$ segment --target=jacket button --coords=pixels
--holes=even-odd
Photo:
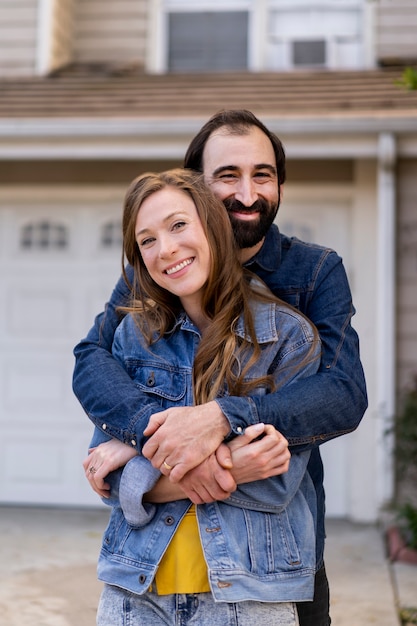
[[[165,524],[169,526],[173,525],[175,521],[173,517],[171,516],[167,516],[165,519]]]
[[[147,386],[151,387],[155,386],[155,377],[154,372],[151,372],[150,376],[148,377],[147,382],[146,381]]]
[[[139,577],[139,582],[140,584],[144,584],[146,581],[146,575],[142,574],[140,574]]]

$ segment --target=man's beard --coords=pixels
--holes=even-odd
[[[278,204],[270,203],[263,199],[259,199],[253,203],[252,207],[246,207],[239,201],[233,198],[226,198],[223,202],[228,212],[237,245],[239,249],[250,248],[256,245],[262,240],[273,223],[278,211]],[[256,221],[245,221],[234,217],[234,212],[251,214],[257,212],[259,216]]]

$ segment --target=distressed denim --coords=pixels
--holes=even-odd
[[[194,594],[182,594],[159,596],[150,592],[142,596],[127,593],[116,587],[105,585],[101,596],[97,618],[97,626],[273,626],[298,626],[298,621],[294,605],[290,603],[261,603],[252,601],[237,603],[215,603],[210,593]]]

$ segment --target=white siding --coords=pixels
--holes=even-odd
[[[381,61],[388,60],[417,59],[417,4],[416,0],[380,0],[377,5],[377,18],[376,22],[377,34],[377,58]]]
[[[37,0],[4,0],[0,0],[0,77],[33,75],[35,71],[36,59],[37,15]]]
[[[74,52],[74,61],[79,62],[99,62],[121,64],[137,64],[144,65],[145,60],[147,17],[147,0],[122,0],[116,3],[112,0],[83,0],[77,4],[76,13]]]

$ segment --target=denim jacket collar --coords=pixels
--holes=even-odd
[[[259,343],[264,343],[275,342],[278,338],[278,334],[276,326],[276,315],[275,317],[276,304],[257,301],[252,301],[250,305],[251,307],[256,336]],[[179,327],[183,330],[196,333],[201,337],[201,334],[199,330],[188,316],[185,311],[180,313],[174,326],[173,330]],[[242,338],[246,338],[249,342],[251,337],[246,337],[244,329],[244,323],[243,316],[240,316],[235,327],[235,334]],[[259,286],[264,284],[259,281]]]
[[[243,265],[249,269],[256,271],[255,267],[259,267],[267,271],[272,272],[277,271],[281,264],[281,254],[280,235],[278,227],[274,224],[273,224],[266,234],[264,243],[258,253]]]

